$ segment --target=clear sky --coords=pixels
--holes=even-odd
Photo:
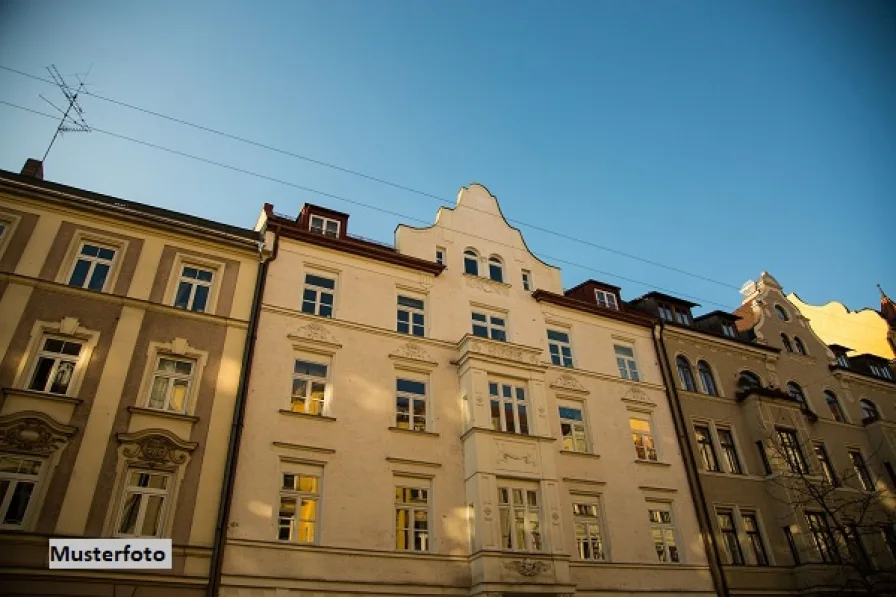
[[[335,1],[321,2],[0,2],[0,65],[42,76],[53,63],[66,75],[88,71],[94,93],[241,136],[407,186],[453,202],[460,187],[478,181],[497,195],[506,216],[711,278],[729,286],[708,282],[522,226],[529,248],[561,266],[566,287],[592,277],[620,285],[627,300],[657,287],[703,299],[704,310],[739,305],[738,287],[765,269],[811,304],[839,300],[854,309],[879,306],[876,282],[896,296],[893,233],[896,185],[896,2],[802,0],[723,2],[708,0],[536,2]],[[351,213],[350,232],[387,242],[400,218],[95,133],[66,135],[54,148],[45,165],[47,179],[251,228],[264,201],[274,203],[277,212],[295,214],[306,200]],[[211,135],[86,96],[82,102],[91,125],[428,221],[434,218],[438,200]],[[42,157],[56,125],[50,120],[0,104],[0,168],[18,171],[27,157]],[[0,69],[0,100],[50,112],[38,93],[59,101],[60,93],[48,85]]]

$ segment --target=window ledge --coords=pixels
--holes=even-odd
[[[535,441],[539,441],[552,442],[558,439],[553,437],[502,431],[483,427],[471,427],[461,435],[461,440],[464,440],[475,432],[509,438],[528,439]]]
[[[199,420],[198,416],[151,408],[145,407],[130,406],[126,409],[132,413],[139,413],[148,415],[187,421],[194,422]]]
[[[596,459],[601,457],[597,454],[588,452],[580,452],[568,450],[560,450],[560,454],[565,455],[581,457]]]
[[[1,389],[4,396],[16,395],[20,396],[46,400],[57,401],[74,405],[78,405],[84,401],[76,397],[32,390],[6,387]]]
[[[319,420],[327,422],[334,422],[337,420],[333,417],[326,416],[320,415],[312,415],[305,413],[297,412],[285,409],[279,409],[280,414],[315,420]]]
[[[671,463],[661,461],[657,461],[642,459],[636,459],[633,461],[637,464],[642,464],[655,466],[668,467],[672,467]]]
[[[705,475],[722,477],[731,478],[749,478],[752,476],[745,473],[735,473],[724,471],[709,471],[701,468],[699,471],[700,474],[705,474]]]
[[[425,431],[417,431],[398,427],[390,426],[387,430],[403,433],[436,438],[440,436],[440,434],[435,432]]]

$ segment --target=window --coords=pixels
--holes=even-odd
[[[741,389],[756,389],[761,387],[761,380],[756,374],[750,371],[744,371],[739,374],[738,385]]]
[[[744,474],[739,460],[732,430],[727,428],[717,428],[719,443],[723,462],[728,472],[734,474]]]
[[[800,338],[795,336],[794,339],[794,345],[796,352],[802,355],[808,355],[807,350],[803,342]]]
[[[826,449],[824,445],[820,443],[815,443],[813,447],[825,480],[834,487],[839,486],[838,480]]]
[[[679,562],[680,558],[676,543],[671,511],[667,509],[649,509],[649,517],[651,533],[659,562]]]
[[[845,422],[845,417],[843,411],[838,399],[834,393],[828,390],[824,392],[825,401],[835,421]]]
[[[91,242],[82,242],[67,285],[75,287],[98,291],[103,291],[114,261],[116,249]]]
[[[781,320],[785,321],[789,321],[789,317],[787,313],[784,308],[779,305],[775,305],[774,309],[776,314]]]
[[[563,450],[584,453],[588,453],[588,447],[586,427],[583,415],[582,406],[567,406],[559,405],[559,414],[561,426],[561,433],[563,440]]]
[[[868,399],[861,399],[860,404],[863,416],[863,422],[872,422],[880,419],[880,413],[875,403]]]
[[[527,402],[524,388],[506,383],[489,382],[491,417],[493,429],[512,433],[529,434],[527,411]]]
[[[606,560],[602,537],[598,502],[586,503],[573,503],[573,517],[577,547],[579,559],[586,560]]]
[[[340,229],[340,222],[337,220],[315,215],[312,215],[310,219],[310,231],[313,232],[333,237],[338,237]]]
[[[602,307],[611,309],[618,310],[618,305],[615,293],[602,290],[595,290],[595,297],[598,305]]]
[[[842,353],[837,355],[837,361],[840,366],[844,368],[849,368],[849,364],[848,357],[844,354]]]
[[[8,454],[0,455],[0,529],[19,529],[24,527],[27,521],[30,508],[36,499],[43,459]]]
[[[437,247],[435,253],[435,258],[437,263],[441,265],[446,265],[445,250],[443,247]]]
[[[472,331],[473,335],[485,338],[490,338],[494,340],[503,341],[507,341],[506,328],[506,321],[504,317],[491,314],[476,312],[472,312]]]
[[[789,395],[794,401],[798,402],[803,409],[808,409],[808,407],[804,393],[802,389],[799,385],[794,382],[788,382],[786,387]]]
[[[147,404],[149,408],[180,413],[186,413],[187,407],[187,400],[190,394],[190,387],[192,383],[194,366],[192,361],[160,355],[157,360]]]
[[[733,338],[737,338],[737,333],[735,325],[728,322],[723,322],[721,325],[722,332],[725,336]]]
[[[771,475],[773,471],[772,471],[765,448],[764,444],[762,440],[757,440],[755,443],[759,452],[760,458],[766,475]]]
[[[793,352],[793,348],[789,339],[787,335],[783,333],[782,332],[781,337],[782,344],[787,352]]]
[[[471,249],[464,250],[464,270],[467,275],[479,276],[479,256],[475,251]]]
[[[55,394],[66,395],[71,387],[74,374],[82,348],[82,343],[53,337],[46,337],[43,341],[42,349],[38,353],[36,363],[28,386],[30,390]]]
[[[840,555],[837,549],[835,539],[827,518],[826,514],[821,512],[806,512],[806,517],[811,535],[816,548],[822,561],[826,563],[840,563]]]
[[[698,362],[698,372],[704,392],[708,395],[713,396],[719,396],[718,391],[714,381],[714,377],[711,368],[707,362],[702,360]]]
[[[794,565],[799,565],[801,562],[799,555],[799,553],[793,532],[790,526],[784,526],[783,530],[793,559]]]
[[[729,564],[740,565],[744,565],[744,559],[739,540],[735,524],[734,515],[731,510],[717,510],[717,520],[725,548]]]
[[[523,289],[526,291],[531,291],[533,286],[531,273],[527,270],[522,270],[522,279]]]
[[[881,375],[880,370],[878,366],[874,364],[869,364],[869,366],[871,373],[875,376],[880,377]]]
[[[861,452],[854,450],[849,450],[848,454],[860,486],[864,491],[874,491],[874,485],[869,470]]]
[[[503,264],[500,258],[493,256],[488,259],[489,269],[489,278],[494,281],[504,283],[504,275]]]
[[[396,549],[401,550],[425,552],[429,550],[428,515],[429,511],[428,498],[429,490],[422,488],[395,486],[395,493]]]
[[[742,516],[743,527],[747,540],[748,551],[756,565],[761,566],[769,566],[769,560],[768,556],[759,526],[757,514],[744,512]]]
[[[667,305],[663,303],[658,303],[658,311],[660,316],[663,320],[670,321],[674,321],[674,315],[672,309]]]
[[[568,333],[555,330],[547,330],[548,343],[552,364],[565,367],[573,367],[573,362],[571,354],[571,348]]]
[[[521,486],[498,486],[499,497],[500,521],[503,549],[516,551],[537,552],[542,551],[542,539],[539,516],[540,512],[538,491]]]
[[[415,431],[426,431],[427,426],[426,405],[426,383],[405,379],[396,379],[396,426],[401,429],[407,429]]]
[[[296,360],[294,366],[291,402],[291,411],[313,415],[322,415],[324,411],[328,369],[328,365],[301,360]]]
[[[678,356],[676,359],[677,368],[682,388],[686,391],[695,392],[696,388],[692,372],[689,361],[683,356]]]
[[[320,496],[320,481],[319,476],[294,473],[283,473],[280,494],[279,525],[278,540],[310,544],[315,542],[318,516],[318,504]]]
[[[887,379],[892,380],[893,378],[892,373],[889,367],[890,366],[883,365],[881,368],[881,372],[883,377]]]
[[[183,265],[174,301],[174,307],[197,312],[205,312],[208,307],[209,298],[213,282],[213,271],[206,269],[188,265]]]
[[[328,278],[311,274],[306,274],[303,293],[302,312],[317,315],[324,317],[331,317],[333,310],[335,286],[335,280]]]
[[[785,459],[791,471],[795,473],[807,473],[808,469],[805,459],[799,445],[799,440],[795,430],[776,428],[778,442],[781,452]]]
[[[709,427],[704,425],[695,425],[695,432],[696,440],[701,458],[702,465],[704,470],[714,472],[719,470],[719,465]]]
[[[692,320],[688,311],[681,308],[677,308],[674,310],[675,314],[675,320],[679,323],[683,325],[690,325]]]
[[[884,541],[892,558],[896,561],[896,524],[891,523],[881,527],[881,534]]]
[[[618,345],[614,345],[614,350],[616,357],[617,364],[621,378],[635,381],[639,381],[639,375],[633,347]]]
[[[630,425],[632,437],[637,459],[641,460],[658,461],[658,454],[655,445],[651,427],[651,423],[648,419],[639,417],[630,417]]]
[[[171,475],[155,471],[137,470],[131,469],[127,471],[125,491],[117,527],[116,536],[153,537],[159,537],[163,532],[163,524],[168,505],[170,487],[172,482]]]
[[[424,302],[423,300],[402,296],[398,296],[397,301],[397,331],[401,333],[410,334],[416,336],[423,337],[425,328]]]

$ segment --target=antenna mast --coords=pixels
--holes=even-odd
[[[78,96],[84,89],[87,83],[76,74],[79,84],[75,90],[70,86],[59,72],[55,65],[46,68],[54,81],[68,101],[68,105],[65,111],[55,105],[42,95],[38,95],[62,115],[61,119],[52,139],[41,161],[45,161],[56,140],[61,133],[70,132],[90,132],[91,129],[84,118],[84,111],[78,102]],[[89,70],[85,77],[89,75]]]

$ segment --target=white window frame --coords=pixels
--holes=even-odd
[[[429,431],[429,418],[430,420],[428,394],[429,384],[424,380],[416,378],[414,376],[402,373],[396,377],[396,396],[395,407],[396,405],[394,427],[404,429],[415,432],[425,432]],[[423,393],[421,394],[399,389],[397,384],[401,381],[423,384]],[[399,418],[399,400],[406,399],[408,402],[408,418],[407,427],[402,427]],[[416,409],[415,407],[417,403],[423,403],[423,429],[416,429],[417,420]]]
[[[341,222],[338,220],[315,214],[311,214],[309,220],[309,231],[331,237],[336,238],[340,237],[341,227]],[[328,224],[336,224],[335,234],[328,230]],[[320,226],[315,226],[315,220],[319,220]]]
[[[701,467],[702,471],[709,472],[722,472],[722,467],[720,458],[713,431],[711,422],[700,420],[693,422],[695,442],[700,459]],[[716,465],[714,469],[707,468],[704,456],[704,446],[708,448],[712,457],[713,464]],[[705,436],[708,443],[701,442],[698,436],[701,429],[705,431]]]
[[[541,516],[541,493],[538,484],[517,482],[506,479],[498,479],[497,484],[498,495],[497,500],[499,511],[499,529],[501,533],[501,550],[508,551],[530,553],[542,553],[546,551],[545,538]],[[506,519],[508,523],[507,532],[507,541],[505,541],[504,534],[505,529],[503,524]],[[522,528],[518,527],[517,514],[522,514]],[[530,495],[535,495],[535,505],[530,505]],[[516,492],[520,492],[521,503],[516,503]],[[519,535],[522,531],[522,546]]]
[[[290,388],[290,401],[287,410],[311,416],[327,416],[329,411],[329,405],[331,390],[331,360],[322,361],[309,358],[301,354],[293,354],[293,361],[292,384]],[[296,365],[300,362],[326,368],[326,375],[322,377],[311,374],[296,372]],[[294,392],[297,379],[305,381],[305,392],[302,396],[304,405],[302,411],[295,410],[296,401],[293,399],[300,396]],[[324,392],[322,400],[312,399],[313,383],[324,383]],[[320,411],[316,413],[310,412],[312,404],[320,403]]]
[[[847,453],[850,463],[861,490],[867,492],[873,492],[875,489],[875,482],[867,459],[859,448],[855,447],[847,447]],[[855,454],[859,457],[862,470],[867,477],[867,484],[853,457]]]
[[[106,292],[111,285],[116,269],[117,258],[122,248],[118,245],[105,243],[87,238],[83,238],[79,240],[65,280],[66,285],[84,289],[89,289],[91,279],[98,265],[106,265],[108,269],[101,288],[92,290],[98,292]],[[79,261],[83,260],[89,263],[87,274],[81,286],[75,286],[71,284],[71,280]],[[102,258],[98,256],[90,256],[81,254],[86,244],[102,249],[111,250],[113,253],[112,259]]]
[[[127,467],[124,472],[124,479],[122,486],[121,498],[114,521],[114,537],[164,537],[167,526],[167,519],[171,510],[171,503],[174,492],[175,475],[171,471],[163,470],[153,470],[140,467]],[[145,519],[146,505],[151,496],[162,496],[163,500],[157,523],[157,535],[140,535],[139,531],[142,527]],[[135,525],[138,534],[128,534],[121,531],[121,527],[129,494],[139,494],[145,497],[140,500]],[[164,476],[167,480],[165,489],[145,488],[130,485],[132,473]]]
[[[728,322],[722,322],[721,325],[722,332],[724,336],[732,338],[737,338],[737,332],[735,324]]]
[[[39,469],[36,475],[20,472],[0,472],[0,481],[8,481],[5,495],[0,503],[0,530],[19,530],[27,528],[37,509],[37,505],[42,497],[43,482],[46,476],[46,472],[50,464],[47,458],[27,454],[9,453],[0,453],[0,458],[34,461],[39,462]],[[32,487],[24,513],[20,524],[7,523],[6,518],[14,493],[18,484],[31,483]]]
[[[465,275],[480,277],[481,261],[480,253],[471,247],[464,248],[463,257],[463,271]],[[468,260],[475,262],[475,272],[467,272],[467,265]]]
[[[656,440],[656,434],[652,414],[638,411],[629,411],[629,432],[630,432],[637,461],[660,462],[661,456],[659,446]],[[648,426],[647,432],[634,429],[632,425],[633,420],[645,421]],[[635,436],[638,436],[644,449],[644,458],[639,454],[637,440]],[[649,438],[649,442],[652,447],[648,449],[648,443],[645,438]],[[653,452],[653,458],[651,458],[651,449]]]
[[[585,401],[558,400],[558,414],[561,426],[560,438],[562,442],[562,451],[581,453],[591,453],[591,445],[586,416],[585,405]],[[569,409],[578,411],[582,419],[574,419],[563,417],[563,409]],[[569,434],[564,432],[564,425],[569,426]],[[567,440],[570,440],[571,447],[567,447]],[[579,450],[579,442],[583,443]]]
[[[640,372],[637,361],[637,352],[633,344],[627,343],[614,343],[614,355],[619,373],[621,378],[633,381],[641,381]],[[618,354],[619,349],[626,349],[631,351],[631,356]]]
[[[190,412],[192,395],[196,371],[199,364],[196,359],[165,353],[157,353],[154,358],[155,362],[148,388],[145,401],[146,407],[155,410],[185,414]],[[178,381],[186,381],[186,387],[183,406],[183,410],[174,410],[170,408],[170,401],[173,388]],[[161,377],[168,380],[162,407],[152,406],[152,395],[156,379]],[[162,359],[182,363],[188,363],[191,367],[189,376],[175,371],[161,371],[160,367]]]
[[[550,358],[553,365],[568,368],[575,368],[574,361],[572,354],[571,339],[571,331],[567,328],[555,328],[547,328],[547,338]],[[565,340],[555,338],[551,338],[551,333],[567,336]]]
[[[648,503],[649,523],[651,534],[651,539],[659,562],[665,564],[679,564],[683,563],[682,552],[680,546],[681,543],[676,530],[675,522],[676,518],[671,503]],[[668,513],[669,517],[669,522],[662,521],[658,522],[653,519],[652,512]],[[660,544],[656,542],[654,535],[654,531],[659,531],[662,539],[663,556],[656,550]],[[672,553],[669,547],[674,547],[677,560],[672,560]],[[671,533],[671,542],[670,544],[668,534]]]
[[[321,317],[327,317],[332,318],[335,312],[336,294],[338,287],[338,281],[335,275],[316,272],[306,271],[304,274],[300,310],[304,313],[315,315]],[[328,288],[325,286],[318,285],[314,282],[309,280],[309,276],[319,278],[333,282],[333,288]],[[331,303],[328,305],[321,300],[322,294],[327,294],[331,296]],[[314,300],[311,301],[305,298],[305,294],[308,290],[315,293]],[[313,304],[313,311],[305,311],[305,302]],[[326,315],[321,314],[322,307],[329,307],[330,313]]]
[[[595,299],[598,305],[602,307],[614,310],[619,310],[616,294],[610,291],[599,289],[595,289]]]
[[[476,308],[471,311],[471,332],[475,336],[489,339],[497,341],[508,341],[508,314]],[[472,332],[472,327],[486,328],[486,336],[479,336]],[[477,315],[485,318],[485,322],[474,319]],[[495,337],[495,332],[500,332],[505,337],[499,338]],[[496,318],[502,320],[503,324],[496,324],[493,320]]]
[[[74,394],[73,390],[78,384],[79,379],[77,377],[81,371],[84,356],[88,351],[88,342],[84,339],[65,336],[60,334],[44,333],[40,338],[35,355],[29,368],[24,387],[30,390],[53,395],[70,396]],[[47,388],[52,386],[52,381],[60,372],[60,366],[61,362],[72,363],[69,380],[66,385],[66,392],[60,393],[50,392]],[[41,358],[52,359],[53,363],[43,389],[32,389],[31,387],[35,380],[39,363]],[[79,355],[69,355],[49,351],[45,348],[47,340],[54,340],[66,343],[80,345]]]
[[[600,496],[575,494],[571,496],[573,509],[573,534],[576,544],[576,551],[579,560],[588,561],[608,561],[608,553],[607,534],[603,520],[602,501]],[[584,526],[584,533],[580,536],[579,531],[580,526]],[[586,557],[586,551],[591,551],[591,557]],[[592,532],[591,526],[596,526],[596,533]],[[595,541],[599,547],[598,551],[594,549]]]
[[[532,279],[532,274],[530,270],[523,269],[521,277],[523,289],[528,292],[532,291],[534,287]]]
[[[0,226],[3,230],[0,230],[0,257],[2,257],[22,216],[18,216],[3,212],[5,213],[0,213]]]
[[[322,469],[309,472],[289,470],[280,470],[280,477],[277,519],[277,541],[301,544],[316,544],[319,536],[321,499],[322,491]],[[314,518],[310,520],[303,520],[301,510],[304,501],[314,502]],[[295,500],[295,508],[293,516],[287,518],[282,516],[282,505],[284,499]],[[299,525],[311,523],[312,537],[310,541],[301,540],[299,536]],[[302,477],[314,480],[316,491],[306,491],[301,489],[301,481]],[[287,476],[293,477],[293,488],[289,489],[285,485]],[[282,538],[281,533],[286,528],[290,529],[288,538]],[[299,480],[299,487],[296,488],[295,480]]]
[[[721,543],[729,565],[746,565],[746,557],[744,551],[744,542],[741,536],[741,529],[738,524],[739,515],[735,507],[723,506],[715,507],[716,521],[716,525],[719,531],[719,535],[722,539]],[[728,530],[732,533],[739,561],[737,561],[726,538],[725,528],[723,530],[720,518],[726,515],[732,527]]]
[[[719,461],[723,470],[729,474],[736,475],[745,475],[746,471],[743,458],[741,456],[741,452],[735,432],[733,427],[727,424],[719,426],[714,421],[712,425],[714,429],[715,439],[718,447]],[[727,456],[727,453],[721,441],[721,431],[727,431],[731,439],[731,445],[734,459],[738,467],[737,471],[733,470]]]
[[[447,253],[445,248],[437,245],[435,252],[435,261],[439,264],[447,267]]]
[[[174,286],[174,291],[171,304],[177,308],[200,313],[208,313],[212,312],[215,287],[215,280],[218,273],[217,269],[191,262],[181,261],[178,265],[178,271]],[[206,302],[201,310],[195,309],[196,303],[196,294],[199,287],[207,288]],[[211,280],[201,280],[198,278],[186,277],[185,272],[186,267],[202,272],[211,274]],[[178,306],[177,301],[180,290],[181,284],[189,284],[190,288],[185,306]]]
[[[738,507],[739,516],[739,520],[743,534],[743,541],[748,547],[746,553],[750,555],[751,562],[747,562],[748,565],[768,567],[773,565],[772,556],[772,551],[769,547],[765,531],[758,509]],[[756,525],[756,532],[766,560],[765,564],[759,563],[755,549],[750,539],[750,533],[746,530],[745,517],[752,517]]]
[[[492,281],[504,284],[506,281],[506,274],[504,261],[500,256],[492,255],[487,259],[488,277]],[[492,268],[494,267],[498,269],[498,280],[493,275]]]
[[[432,489],[430,483],[420,484],[420,480],[401,477],[395,477],[393,493],[394,499],[394,520],[393,528],[395,535],[395,550],[401,552],[429,553],[433,548],[432,541]],[[416,492],[424,492],[425,503],[408,501],[404,492]],[[419,513],[425,514],[426,529],[417,529],[414,524]],[[399,518],[401,513],[405,513],[407,526],[399,527]],[[405,547],[399,547],[399,540],[401,533],[405,533]],[[420,549],[416,548],[418,536],[420,540]],[[403,493],[399,497],[399,492]]]
[[[417,337],[426,337],[426,299],[418,296],[412,296],[407,293],[403,294],[399,293],[396,300],[396,318],[396,330],[401,333]],[[419,301],[423,305],[420,307],[412,306],[401,303],[402,299],[414,301]],[[399,314],[403,312],[406,313],[408,318],[407,322],[402,322]],[[414,315],[419,315],[422,319],[422,323],[418,324],[414,322]],[[408,330],[403,332],[400,328],[402,323],[406,323]],[[418,333],[416,329],[420,328]]]
[[[534,421],[531,413],[530,402],[524,382],[502,379],[488,378],[490,417],[493,429],[507,433],[512,433],[520,435],[534,435],[533,427]],[[513,415],[513,430],[509,430],[507,418],[508,405]],[[492,410],[497,403],[499,426],[496,426]],[[505,388],[510,388],[510,397],[505,395]],[[522,420],[525,420],[526,432],[522,431]],[[523,398],[518,398],[521,390]],[[491,393],[496,389],[496,394]]]

